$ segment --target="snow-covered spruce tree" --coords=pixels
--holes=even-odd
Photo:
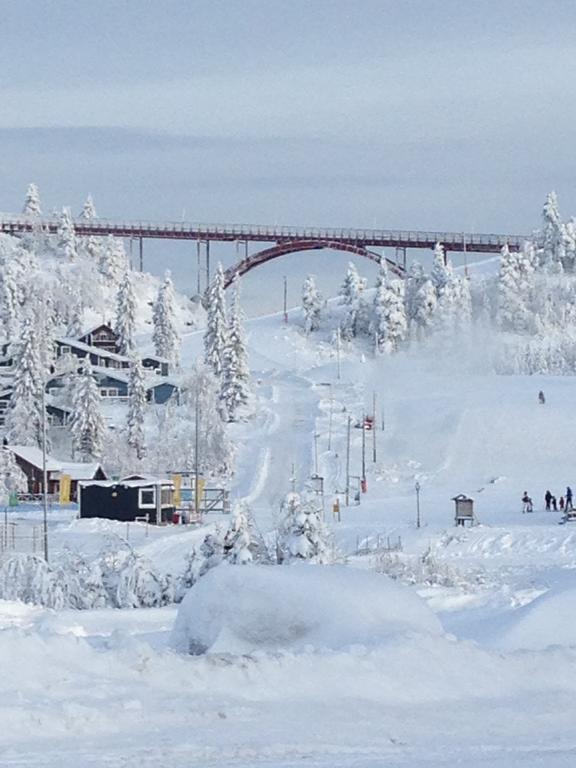
[[[430,334],[433,324],[438,301],[436,291],[430,279],[426,278],[421,284],[414,297],[413,309],[414,309],[413,323],[414,335],[416,339],[421,340]]]
[[[437,297],[440,298],[442,291],[452,276],[452,266],[446,257],[444,248],[440,243],[436,243],[434,250],[433,265],[430,276],[430,279],[435,289]]]
[[[109,284],[117,284],[129,268],[128,259],[122,241],[110,235],[109,235],[98,249],[99,262],[98,267],[99,270]]]
[[[225,344],[222,357],[222,370],[220,396],[222,403],[222,409],[224,418],[229,421],[236,421],[239,409],[246,405],[249,399],[250,391],[250,376],[242,318],[239,302],[239,285],[236,279]]]
[[[574,272],[576,269],[576,222],[574,218],[571,218],[566,224],[564,228],[564,260],[565,268],[567,272]]]
[[[117,292],[116,313],[115,329],[118,339],[120,353],[125,356],[130,355],[134,348],[134,342],[133,338],[136,320],[136,301],[131,272],[127,270]]]
[[[404,284],[402,280],[392,278],[383,262],[377,281],[374,299],[374,316],[373,331],[376,351],[391,354],[397,352],[400,346],[407,336],[407,323],[404,299]]]
[[[0,312],[5,336],[8,341],[14,340],[17,334],[18,328],[19,305],[18,300],[18,287],[14,271],[10,263],[2,265],[0,276]]]
[[[199,470],[208,478],[221,478],[228,477],[232,471],[234,451],[220,413],[219,383],[212,371],[202,364],[196,364],[191,373],[181,380],[178,399],[169,402],[163,410],[163,417],[159,423],[157,437],[150,443],[146,462],[153,471],[168,471],[178,467],[189,470],[195,469],[195,452],[196,410],[199,416],[198,428],[199,450]]]
[[[175,296],[170,272],[166,271],[165,278],[159,290],[153,309],[153,338],[156,354],[166,359],[175,367],[179,367],[180,357],[180,341],[176,326],[175,307]]]
[[[66,607],[66,596],[63,586],[56,573],[45,560],[37,555],[19,553],[2,560],[0,564],[0,598],[10,600],[16,600],[59,610]]]
[[[405,282],[405,299],[406,315],[408,326],[408,331],[410,332],[418,308],[417,299],[418,291],[426,280],[423,268],[420,262],[414,261],[410,267]]]
[[[562,267],[565,255],[565,235],[564,228],[559,211],[556,193],[553,191],[547,195],[542,214],[542,228],[538,242],[540,250],[540,263],[544,266],[547,271],[554,272],[562,271]]]
[[[322,306],[322,297],[316,285],[314,275],[308,275],[304,282],[302,292],[302,307],[305,319],[305,329],[307,334],[319,329]]]
[[[143,368],[139,359],[134,356],[130,371],[130,376],[128,386],[128,410],[127,415],[128,443],[135,453],[136,456],[139,461],[143,458],[146,452],[144,425],[144,421],[146,402],[146,391]]]
[[[87,461],[101,457],[105,426],[100,407],[100,395],[89,358],[85,357],[82,362],[82,370],[75,379],[72,405],[71,432],[74,449]]]
[[[329,545],[328,535],[314,502],[308,501],[303,503],[299,494],[289,492],[283,504],[284,518],[280,527],[278,537],[278,556],[280,562],[287,563],[293,560],[306,560],[321,564],[329,563],[331,559],[331,549]]]
[[[75,339],[79,338],[84,333],[83,318],[83,308],[80,301],[73,301],[68,314],[66,329],[66,333],[67,337]]]
[[[228,529],[224,538],[223,549],[225,558],[232,564],[244,565],[253,561],[251,549],[252,542],[251,542],[248,519],[244,509],[242,505],[238,505],[235,509]]]
[[[534,319],[532,309],[533,300],[534,266],[534,252],[533,247],[530,243],[521,253],[512,253],[506,244],[502,249],[498,290],[498,321],[501,329],[518,333],[525,333],[531,330]]]
[[[23,213],[32,216],[41,216],[42,214],[39,191],[37,185],[34,183],[30,183],[28,187],[23,208]]]
[[[23,323],[20,341],[16,353],[16,366],[12,396],[10,402],[10,406],[6,414],[6,436],[9,443],[22,445],[41,446],[43,417],[42,410],[42,389],[44,385],[44,371],[38,346],[39,338],[38,329],[31,318],[27,317]]]
[[[349,263],[347,272],[339,293],[340,299],[340,303],[347,307],[347,313],[341,324],[341,335],[344,340],[350,340],[359,334],[359,316],[361,312],[362,295],[366,284],[366,281],[360,277],[354,264]]]
[[[69,208],[64,207],[59,217],[58,232],[58,246],[61,251],[68,261],[73,262],[77,260],[77,241],[73,222]]]
[[[213,371],[216,376],[220,376],[222,372],[224,352],[227,340],[227,328],[224,281],[224,273],[221,263],[219,263],[212,281],[207,291],[205,303],[207,315],[207,324],[204,336],[204,361]]]
[[[107,594],[103,583],[102,574],[98,563],[90,563],[77,552],[65,547],[59,557],[54,569],[56,578],[62,587],[65,606],[69,608],[80,610],[88,610],[106,607],[107,603]]]
[[[97,214],[93,199],[91,195],[89,195],[86,200],[84,204],[81,212],[78,218],[88,221],[92,220],[97,218]]]
[[[466,277],[459,276],[455,278],[455,287],[457,312],[456,315],[456,328],[460,331],[467,329],[471,325],[473,315],[472,298],[469,279]]]

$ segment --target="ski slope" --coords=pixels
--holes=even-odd
[[[259,527],[267,532],[275,523],[284,493],[306,488],[315,465],[314,437],[317,433],[318,471],[324,477],[326,518],[350,568],[375,569],[376,555],[357,554],[357,544],[401,537],[403,547],[393,564],[416,576],[411,587],[437,616],[444,630],[437,637],[406,633],[373,646],[359,641],[348,649],[228,653],[193,658],[173,652],[169,644],[176,608],[130,611],[56,612],[12,603],[0,603],[0,653],[6,661],[0,681],[0,766],[167,768],[198,766],[375,768],[383,766],[556,767],[573,765],[576,758],[576,633],[557,617],[573,611],[576,564],[576,527],[558,525],[560,515],[542,511],[545,489],[559,496],[568,484],[575,484],[571,416],[576,406],[576,388],[571,378],[499,377],[484,371],[475,349],[464,359],[441,357],[432,349],[376,361],[368,350],[342,348],[340,371],[328,335],[305,339],[296,310],[285,326],[279,314],[251,320],[247,326],[255,394],[254,419],[231,428],[238,447],[232,496],[249,502]],[[374,392],[377,402],[376,463],[369,434],[366,459],[368,490],[358,505],[343,506],[347,421],[352,419],[351,474],[360,475],[362,431],[353,426],[371,409]],[[202,531],[169,530],[141,536],[132,543],[164,570],[177,570]],[[54,548],[71,544],[93,553],[109,533],[123,534],[114,524],[60,519],[54,526]],[[451,497],[461,492],[474,496],[479,527],[454,529]],[[201,349],[201,333],[191,333],[184,339],[184,357],[190,362]],[[535,498],[536,512],[522,516],[520,498],[525,489]],[[415,528],[415,481],[419,481],[422,528]],[[340,521],[332,521],[330,509],[337,496],[342,504]],[[357,603],[369,611],[369,597],[358,589]],[[538,405],[538,390],[546,391],[547,405]]]

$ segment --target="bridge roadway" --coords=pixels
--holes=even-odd
[[[502,247],[507,243],[511,250],[518,250],[526,238],[521,235],[495,234],[476,234],[457,232],[370,229],[330,228],[255,225],[201,224],[182,222],[159,222],[104,219],[100,218],[89,220],[78,218],[73,221],[76,233],[81,236],[101,236],[112,235],[120,238],[189,240],[203,242],[262,242],[289,243],[318,241],[319,247],[328,242],[359,247],[385,247],[401,249],[432,249],[439,241],[447,251],[462,251],[480,253],[499,253]],[[39,226],[54,234],[58,228],[58,218],[36,217],[0,213],[0,232],[12,234],[23,233]]]

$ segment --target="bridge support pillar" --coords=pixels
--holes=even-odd
[[[143,253],[143,239],[141,236],[139,239],[139,268],[140,272],[144,272]]]
[[[406,270],[406,263],[407,259],[406,252],[406,247],[400,246],[395,247],[395,258],[396,264]]]

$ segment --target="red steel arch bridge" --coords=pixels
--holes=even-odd
[[[237,244],[238,255],[243,250],[243,257],[225,271],[227,287],[237,274],[242,275],[258,266],[286,254],[327,248],[352,253],[380,263],[384,257],[371,248],[388,248],[394,250],[394,259],[386,257],[387,265],[401,276],[406,270],[406,250],[411,249],[431,249],[440,242],[447,251],[470,253],[498,253],[506,243],[512,251],[519,251],[526,236],[503,234],[474,234],[439,231],[300,227],[267,225],[203,224],[183,222],[157,222],[133,220],[119,220],[98,218],[90,219],[77,218],[73,220],[77,236],[113,236],[138,242],[140,268],[143,269],[143,240],[148,239],[195,241],[198,270],[198,293],[201,289],[200,278],[202,271],[206,276],[206,283],[210,278],[210,243],[215,242],[232,242]],[[49,233],[56,233],[59,225],[58,217],[41,217],[0,213],[0,232],[16,235],[41,229]],[[249,253],[249,243],[270,243],[268,247]]]

